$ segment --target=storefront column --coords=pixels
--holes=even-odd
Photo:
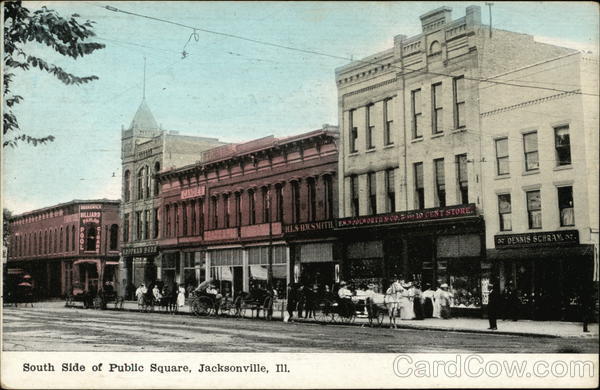
[[[243,281],[242,288],[244,292],[249,292],[249,284],[248,263],[248,250],[246,249],[242,249],[242,271]]]
[[[201,280],[200,277],[201,272],[200,271],[200,266],[196,264],[196,274],[197,280],[201,282],[209,280],[211,277],[211,253],[210,251],[206,251],[205,256],[205,276],[204,280]]]
[[[307,178],[302,178],[299,182],[300,209],[299,222],[307,222],[309,215],[308,206],[308,202],[309,194],[308,196],[309,189],[308,182]]]

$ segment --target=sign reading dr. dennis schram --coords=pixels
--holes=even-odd
[[[536,247],[572,244],[579,244],[579,234],[578,230],[565,230],[563,231],[539,232],[533,233],[497,235],[494,238],[496,248]]]

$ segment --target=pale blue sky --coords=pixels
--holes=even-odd
[[[17,213],[74,199],[109,198],[118,199],[120,195],[120,126],[128,126],[141,100],[142,90],[143,56],[147,57],[147,102],[159,123],[165,128],[186,134],[215,137],[231,142],[247,140],[272,134],[281,136],[315,130],[325,123],[337,124],[337,98],[333,69],[349,62],[290,51],[200,32],[198,43],[193,38],[187,45],[188,58],[182,59],[181,53],[191,34],[191,30],[102,9],[100,5],[110,5],[125,10],[227,33],[356,59],[390,47],[396,34],[414,35],[420,32],[420,15],[443,5],[453,7],[453,18],[463,17],[467,5],[481,5],[483,23],[488,24],[488,10],[484,2],[265,2],[240,3],[212,2],[26,2],[33,9],[45,4],[64,15],[75,13],[97,22],[98,41],[106,44],[106,48],[88,57],[75,61],[50,54],[49,59],[78,75],[96,74],[101,79],[81,87],[65,86],[48,75],[35,70],[19,74],[13,90],[26,98],[16,109],[22,129],[34,136],[55,135],[56,141],[46,146],[33,147],[24,144],[16,149],[3,149],[3,205]],[[513,3],[497,1],[493,7],[493,27],[531,34],[541,40],[577,48],[592,48],[598,45],[598,9],[594,2]]]

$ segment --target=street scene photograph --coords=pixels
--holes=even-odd
[[[592,2],[310,2],[3,1],[2,267],[2,353],[56,352],[143,352],[445,354],[595,354],[599,353],[599,236],[598,5]],[[46,371],[42,363],[19,367],[19,371]],[[275,372],[289,372],[281,361]]]

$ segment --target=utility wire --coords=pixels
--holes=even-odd
[[[118,8],[106,5],[98,7],[114,12],[125,14],[190,29],[195,32],[197,31],[245,41],[257,44],[309,54],[348,61],[353,61],[353,59],[344,56],[336,55],[314,50],[304,49],[286,45],[265,41],[224,32],[191,26],[185,24],[151,16],[141,14],[123,10]],[[594,94],[577,91],[577,92],[547,87],[525,85],[494,80],[477,78],[465,76],[463,79],[481,82],[525,88],[539,89],[560,92],[570,92],[583,95],[598,96],[598,94]],[[401,70],[448,77],[456,77],[453,75],[436,72],[428,71],[420,69],[402,68],[392,64],[384,64],[379,62],[363,60],[354,60],[354,62],[380,66],[385,65],[393,67]]]

